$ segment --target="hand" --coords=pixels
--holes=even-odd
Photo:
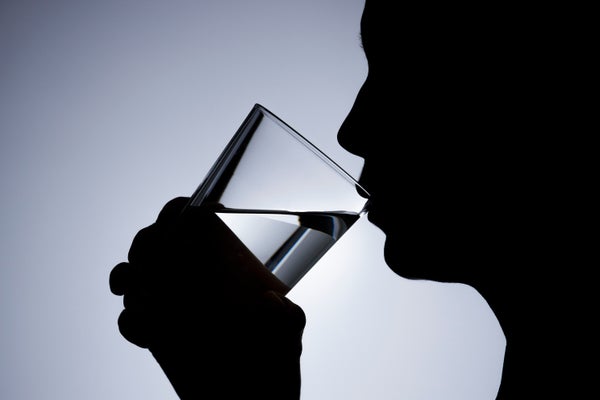
[[[257,398],[266,399],[298,399],[300,391],[300,359],[305,316],[303,310],[284,296],[288,289],[255,258],[215,214],[197,207],[189,208],[182,212],[189,199],[181,197],[167,203],[154,223],[138,232],[129,251],[128,261],[114,267],[110,275],[110,290],[117,295],[124,295],[124,309],[118,320],[120,332],[129,341],[152,352],[182,399],[202,398],[209,394],[214,398],[225,399]]]

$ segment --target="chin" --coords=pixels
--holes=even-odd
[[[437,280],[437,275],[435,271],[435,267],[444,264],[425,252],[428,250],[421,247],[416,243],[404,240],[397,236],[387,234],[384,247],[384,258],[387,265],[392,271],[403,278],[411,280]]]
[[[402,242],[398,241],[386,234],[384,249],[384,257],[385,261],[389,268],[393,270],[397,274],[405,278],[412,279],[407,274],[409,268],[405,268],[408,266],[406,260],[403,263],[402,256],[403,251],[402,246]]]

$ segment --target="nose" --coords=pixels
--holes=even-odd
[[[346,150],[354,155],[361,156],[360,151],[360,147],[357,142],[356,132],[357,130],[353,121],[352,115],[350,112],[339,129],[337,139],[339,144]]]
[[[367,135],[370,129],[367,125],[366,113],[368,115],[366,97],[367,87],[365,82],[358,94],[352,107],[341,126],[338,132],[337,140],[342,147],[351,153],[362,158],[366,158],[367,152],[367,141],[364,136]]]

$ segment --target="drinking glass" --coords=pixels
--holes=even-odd
[[[290,290],[366,211],[369,195],[358,182],[330,158],[282,120],[260,104],[255,104],[252,109],[191,197],[188,207],[208,207],[220,218],[251,253]]]

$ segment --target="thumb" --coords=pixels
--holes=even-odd
[[[283,295],[273,290],[268,290],[263,293],[259,301],[260,302],[264,317],[268,319],[271,323],[276,324],[282,327],[287,331],[300,333],[304,330],[306,323],[306,316],[302,308]]]

